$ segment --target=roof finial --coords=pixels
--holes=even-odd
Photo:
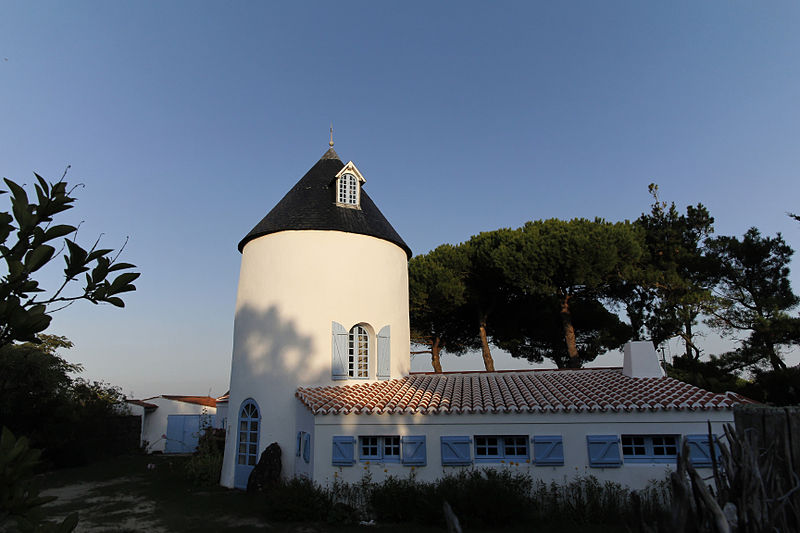
[[[334,146],[333,135],[333,130],[332,123],[331,121],[330,132],[330,137],[329,146],[332,148]]]

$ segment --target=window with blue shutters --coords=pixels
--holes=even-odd
[[[626,463],[676,463],[678,452],[678,435],[622,435],[621,439],[623,458]]]
[[[464,436],[441,436],[441,455],[442,465],[449,466],[468,465],[472,463],[471,452],[471,441],[470,437]]]
[[[296,450],[295,454],[298,458],[301,454],[301,452],[302,440],[304,432],[301,431],[297,433],[296,444]]]
[[[424,466],[427,464],[426,451],[426,437],[423,435],[419,436],[406,436],[402,437],[402,462],[404,465],[415,466]]]
[[[304,462],[309,463],[311,455],[311,442],[309,433],[304,433],[303,438],[302,449],[302,455]]]
[[[548,466],[560,466],[564,464],[564,459],[563,440],[561,435],[552,435],[550,436],[534,436],[533,441],[533,457],[535,465]]]
[[[700,435],[688,435],[685,437],[688,445],[689,453],[689,460],[692,465],[696,467],[712,467],[712,452],[708,434],[702,434]],[[714,435],[714,452],[719,462],[720,452],[717,442],[717,437]]]
[[[587,435],[587,444],[589,460],[589,465],[596,468],[615,467],[620,467],[622,464],[619,447],[619,437],[615,435]]]
[[[351,436],[333,436],[332,459],[332,464],[335,466],[352,466],[355,462],[355,457],[354,453],[355,449],[355,438]]]
[[[361,436],[359,439],[359,460],[364,461],[389,462],[400,462],[401,441],[399,436]]]
[[[504,461],[525,460],[529,458],[528,447],[528,436],[475,436],[475,462],[493,462]]]

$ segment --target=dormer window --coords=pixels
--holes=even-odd
[[[365,182],[364,178],[351,160],[336,175],[336,181],[335,185],[336,191],[336,204],[341,207],[355,208],[360,210],[360,194],[361,188]]]
[[[347,173],[339,178],[338,197],[338,203],[352,205],[358,205],[357,197],[358,187],[356,178],[353,174]]]

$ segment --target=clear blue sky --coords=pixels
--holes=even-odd
[[[800,5],[796,2],[336,2],[5,2],[0,3],[0,175],[31,184],[33,170],[56,180],[70,163],[69,181],[84,183],[70,220],[83,222],[78,240],[88,245],[102,232],[104,244],[117,248],[129,235],[125,257],[143,273],[124,310],[80,304],[59,313],[51,330],[76,342],[66,358],[85,364],[87,377],[113,382],[138,397],[156,394],[221,394],[228,386],[234,307],[240,257],[235,245],[326,150],[331,120],[340,157],[354,161],[367,178],[367,191],[416,254],[442,243],[463,241],[476,233],[540,218],[604,217],[610,220],[634,219],[649,207],[648,182],[658,182],[663,198],[681,206],[702,202],[711,210],[719,234],[741,235],[751,225],[770,235],[780,231],[795,249],[800,249],[800,225],[785,216],[785,211],[800,211]],[[793,287],[800,290],[800,276],[793,272]]]

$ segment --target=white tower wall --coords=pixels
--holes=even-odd
[[[236,456],[238,417],[242,402],[250,397],[257,402],[261,416],[259,453],[272,442],[278,442],[282,450],[283,476],[292,476],[295,442],[295,391],[298,386],[339,385],[350,383],[362,383],[364,379],[331,380],[332,345],[332,320],[340,323],[348,330],[355,324],[362,324],[370,334],[370,381],[376,380],[377,356],[377,332],[386,325],[391,325],[391,378],[398,378],[408,374],[410,367],[410,333],[408,305],[407,253],[395,244],[374,237],[337,231],[302,230],[273,233],[249,241],[243,249],[236,308],[230,392],[228,432],[221,481],[224,486],[233,487]]]

